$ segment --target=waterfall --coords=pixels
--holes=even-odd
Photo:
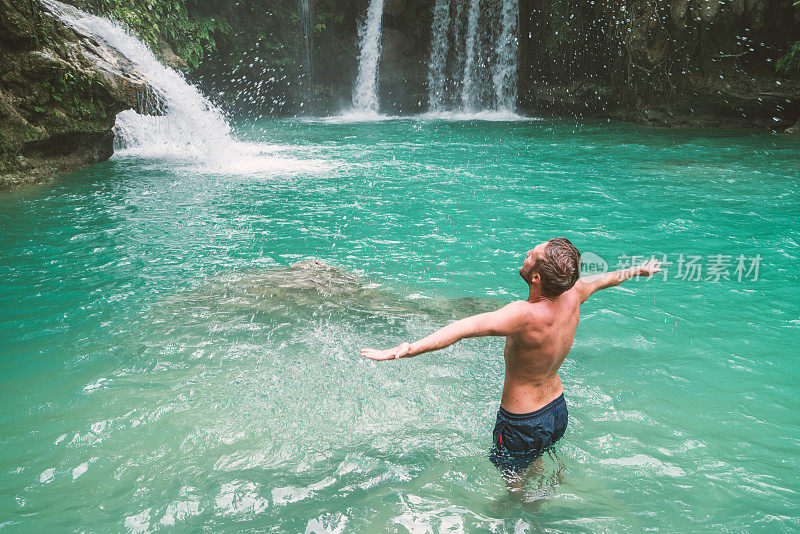
[[[311,93],[311,86],[313,79],[313,69],[312,58],[313,42],[310,0],[298,0],[299,4],[299,25],[300,35],[303,40],[301,50],[301,60],[303,76],[301,83],[306,103],[310,99]]]
[[[489,112],[500,112],[497,117],[514,115],[517,97],[518,45],[518,23],[519,0],[436,0],[431,31],[431,54],[428,69],[428,84],[429,110],[434,113],[448,110],[461,115],[472,116]]]
[[[381,50],[381,27],[384,4],[384,0],[370,0],[365,21],[359,30],[360,40],[360,50],[358,74],[353,94],[353,111],[377,115],[379,109],[379,105],[377,92],[378,72]]]
[[[157,96],[149,92],[141,97],[152,102],[145,102],[143,109],[158,108],[159,116],[140,115],[132,110],[124,111],[118,114],[115,129],[115,148],[153,157],[173,156],[202,160],[208,162],[227,162],[233,157],[230,127],[222,112],[200,93],[198,89],[187,82],[181,74],[161,63],[147,46],[132,35],[121,25],[108,19],[91,15],[73,7],[54,0],[42,0],[43,5],[62,21],[80,34],[88,36],[118,52],[132,62]]]
[[[497,109],[513,111],[517,98],[518,42],[518,16],[519,10],[516,0],[503,0],[501,15],[501,29],[496,48],[496,60],[493,80]]]
[[[465,45],[465,52],[464,69],[461,98],[463,108],[467,111],[473,111],[475,100],[475,82],[474,78],[475,72],[475,62],[476,48],[478,45],[478,21],[480,9],[480,0],[470,0],[470,5],[468,16],[467,31]]]
[[[450,22],[450,0],[436,0],[432,25],[432,42],[428,76],[429,90],[429,105],[431,110],[440,110],[444,98],[445,71],[449,42],[447,38]]]
[[[451,24],[451,37],[453,45],[453,59],[451,69],[452,73],[463,73],[465,58],[465,51],[466,41],[464,33],[465,24],[464,17],[464,2],[460,0],[455,0],[455,7]],[[455,96],[456,84],[451,82],[448,88],[448,97],[452,100]]]

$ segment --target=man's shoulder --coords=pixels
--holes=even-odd
[[[531,318],[535,311],[532,303],[525,300],[514,300],[493,313],[497,318],[507,324],[513,324],[519,327],[523,327],[531,322]]]
[[[565,313],[564,306],[557,306],[555,302],[546,300],[537,302],[531,302],[527,300],[515,300],[503,307],[500,311],[509,318],[513,318],[522,322],[530,326],[535,326],[539,324],[550,324],[557,316]],[[570,309],[579,306],[579,302],[577,293],[566,295],[570,290],[560,296],[561,302]]]
[[[516,300],[511,302],[502,308],[505,311],[512,314],[519,315],[535,313],[537,309],[536,304],[525,300]]]
[[[521,301],[530,305],[528,311],[534,323],[541,321],[546,324],[557,321],[559,317],[572,314],[580,305],[580,296],[574,287],[562,293],[555,301],[547,300],[534,303],[530,303],[526,301]]]

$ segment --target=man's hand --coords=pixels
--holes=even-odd
[[[403,343],[388,350],[379,350],[368,348],[363,348],[361,351],[361,356],[370,359],[379,361],[397,359],[408,355],[410,351],[410,343]]]
[[[641,264],[629,267],[625,269],[594,275],[579,279],[576,283],[576,287],[581,299],[581,303],[585,302],[593,293],[599,290],[615,286],[632,277],[650,277],[661,270],[661,261],[652,258]]]
[[[652,258],[635,267],[636,271],[636,276],[651,276],[661,271],[661,261],[654,258]]]

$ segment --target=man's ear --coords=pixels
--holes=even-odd
[[[540,281],[540,277],[539,273],[533,272],[531,275],[531,283],[538,284]]]

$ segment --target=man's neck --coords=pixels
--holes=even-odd
[[[529,289],[528,302],[534,303],[544,301],[551,301],[555,299],[542,295],[540,285],[529,284]]]

